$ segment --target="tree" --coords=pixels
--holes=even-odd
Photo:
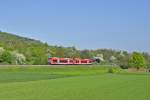
[[[1,58],[3,62],[7,62],[7,63],[11,64],[12,60],[12,56],[10,52],[6,50],[5,50],[1,56]]]
[[[22,54],[18,53],[14,51],[15,52],[12,52],[13,59],[15,62],[15,64],[25,64],[26,61],[26,57]]]
[[[3,47],[0,47],[0,62],[3,62],[2,55],[4,51],[5,51]]]
[[[146,61],[148,67],[150,67],[150,54],[146,52],[144,52],[142,53]]]
[[[94,55],[89,51],[91,50],[84,50],[80,51],[80,54],[81,58],[93,58]]]
[[[133,67],[138,69],[144,67],[142,68],[146,67],[146,64],[145,59],[142,54],[137,52],[133,52],[133,53],[130,58],[129,61],[129,67]]]
[[[0,47],[0,55],[5,51],[3,47]]]

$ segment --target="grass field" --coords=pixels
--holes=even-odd
[[[147,73],[140,73],[134,74],[130,73],[130,74],[122,71],[118,68],[116,68],[116,73],[113,74],[107,73],[108,68],[106,67],[87,67],[81,66],[83,67],[65,67],[55,68],[43,67],[39,67],[33,68],[35,67],[22,68],[18,67],[14,68],[1,68],[0,71],[0,100],[150,100],[150,75]]]

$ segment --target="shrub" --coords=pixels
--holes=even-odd
[[[112,67],[108,69],[108,73],[114,73],[115,72],[113,68]]]
[[[121,66],[120,64],[120,68],[124,69],[128,69],[130,67],[126,64],[122,64]]]
[[[1,56],[1,58],[2,62],[6,62],[10,64],[11,64],[12,60],[12,57],[10,52],[8,51],[4,51]]]
[[[16,64],[25,64],[26,60],[26,57],[22,54],[16,52],[12,52],[12,54],[14,58]]]

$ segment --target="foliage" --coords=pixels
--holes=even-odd
[[[121,64],[120,67],[120,68],[124,69],[128,69],[129,66],[125,64]]]
[[[133,53],[130,58],[129,61],[129,65],[130,67],[134,67],[138,69],[142,67],[146,67],[145,59],[142,54],[137,52],[133,52]]]
[[[12,63],[12,57],[10,52],[6,50],[2,53],[1,58],[2,62],[6,62],[10,64]]]
[[[16,52],[12,52],[13,59],[15,62],[15,64],[22,64],[20,65],[25,64],[26,60],[26,57],[22,54]]]
[[[3,62],[2,55],[4,51],[5,51],[3,47],[0,47],[0,62]]]
[[[145,60],[147,66],[150,67],[150,54],[146,52],[143,52],[142,55],[144,56]]]
[[[5,51],[3,47],[0,47],[0,55]]]
[[[114,71],[112,67],[108,69],[108,73],[114,73]]]

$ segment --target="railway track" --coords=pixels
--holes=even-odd
[[[76,66],[85,67],[89,67],[98,66],[96,67],[101,66],[112,66],[113,67],[115,65],[0,65],[0,68],[13,67],[59,67],[57,68],[61,67],[59,68],[64,67],[78,67]]]

